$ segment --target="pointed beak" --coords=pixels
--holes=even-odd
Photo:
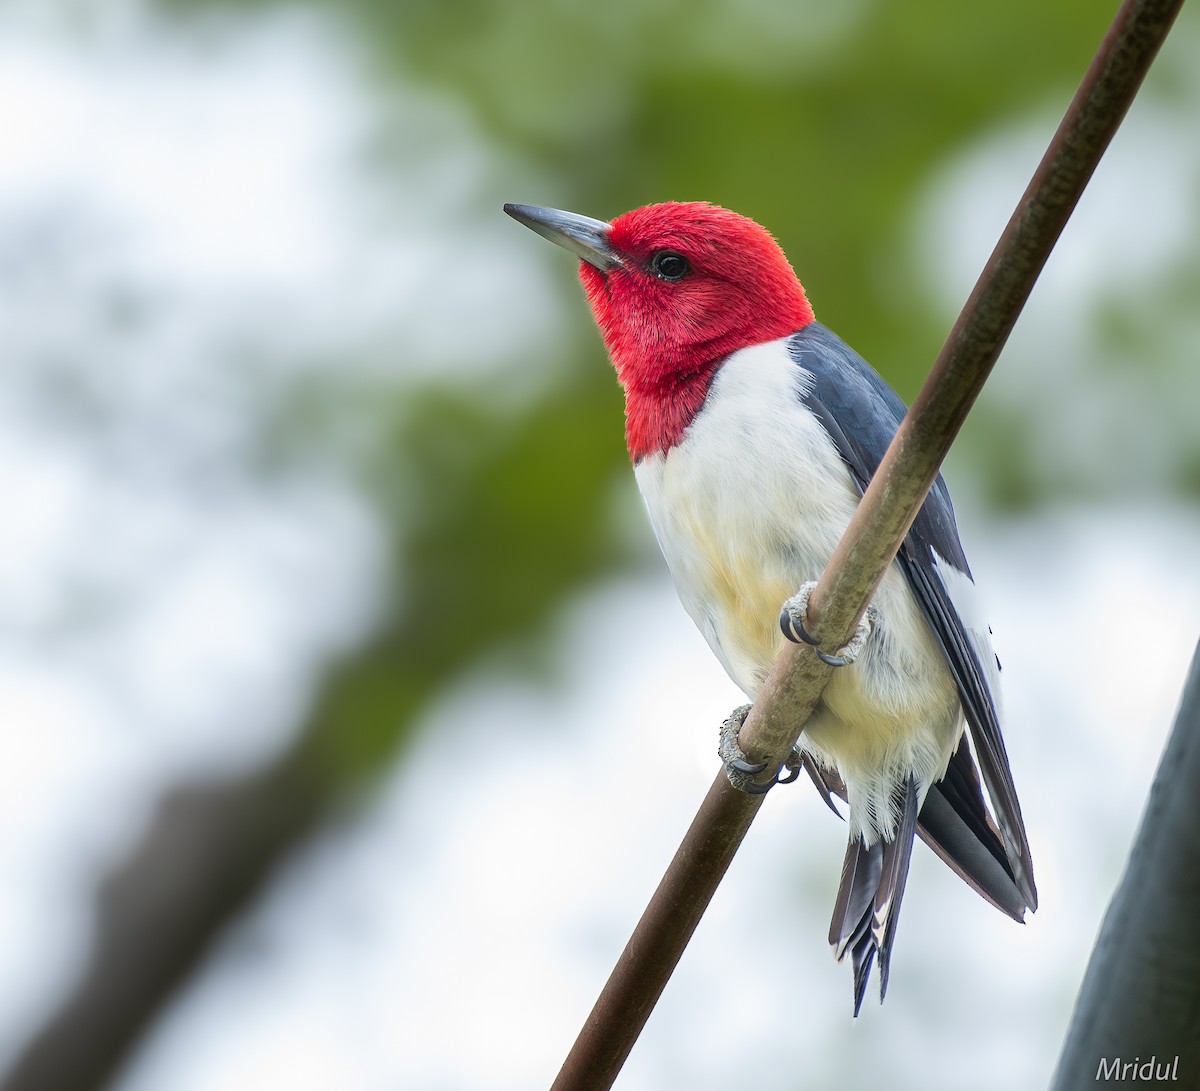
[[[507,214],[545,238],[574,253],[601,272],[624,265],[609,243],[610,225],[605,222],[565,211],[529,205],[506,203],[503,207]]]

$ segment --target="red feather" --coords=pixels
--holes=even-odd
[[[673,202],[642,207],[613,220],[608,242],[625,264],[603,273],[584,261],[579,274],[626,396],[626,439],[634,461],[655,450],[666,451],[677,444],[702,406],[710,384],[722,361],[734,351],[795,333],[814,319],[803,289],[781,248],[767,230],[748,218],[703,202]],[[650,272],[650,258],[662,249],[676,252],[687,258],[693,272],[679,281],[663,281]]]

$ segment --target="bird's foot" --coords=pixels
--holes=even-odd
[[[718,753],[724,763],[727,777],[734,788],[749,794],[764,794],[777,783],[791,783],[799,774],[801,763],[799,753],[794,748],[773,779],[764,783],[757,783],[752,779],[767,770],[767,762],[750,763],[740,746],[739,733],[752,706],[747,704],[736,708],[722,725]]]
[[[824,662],[833,667],[847,666],[855,662],[864,649],[878,615],[876,608],[870,604],[859,621],[854,636],[834,655],[827,654],[818,647],[818,642],[805,628],[809,598],[817,585],[815,580],[803,584],[795,595],[785,601],[780,614],[780,626],[783,634],[794,643],[803,642],[813,646],[816,655]]]

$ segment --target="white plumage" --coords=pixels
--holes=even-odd
[[[743,349],[729,356],[716,375],[703,408],[681,442],[665,454],[655,453],[640,460],[635,474],[682,603],[735,683],[753,700],[785,640],[776,621],[781,606],[804,582],[818,578],[842,535],[860,495],[831,438],[800,398],[812,376],[790,358],[784,340]],[[879,616],[863,654],[854,665],[835,671],[800,743],[823,766],[837,770],[848,788],[851,834],[860,834],[867,844],[896,835],[898,789],[912,773],[922,802],[930,784],[942,777],[965,724],[955,685],[943,654],[899,567],[892,565],[872,601]],[[995,663],[989,647],[980,658]],[[969,576],[953,573],[969,588]]]

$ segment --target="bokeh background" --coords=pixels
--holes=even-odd
[[[606,218],[654,199],[710,199],[755,217],[778,234],[822,317],[911,399],[1099,41],[1116,4],[643,0],[627,3],[334,0],[10,0],[0,7],[0,954],[0,1087],[5,1091],[222,1091],[279,1086],[296,1091],[503,1091],[548,1085],[714,773],[717,725],[739,698],[678,606],[647,527],[622,445],[621,399],[566,257],[500,214],[505,199],[555,205]],[[1021,929],[988,908],[923,849],[914,860],[887,1004],[851,1021],[851,981],[824,945],[845,833],[810,790],[775,791],[620,1078],[621,1089],[677,1088],[1036,1087],[1048,1078],[1095,932],[1127,851],[1197,635],[1200,421],[1200,19],[1186,9],[1020,323],[947,468],[966,544],[992,610],[1005,674],[1009,748],[1033,843],[1043,908]]]

